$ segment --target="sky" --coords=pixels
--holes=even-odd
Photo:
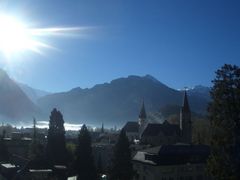
[[[50,36],[42,37],[41,41],[49,44],[52,48],[43,48],[39,54],[28,50],[14,54],[8,57],[0,53],[0,67],[6,70],[11,78],[35,88],[53,92],[67,91],[75,87],[90,88],[97,84],[108,82],[116,78],[132,75],[142,75],[150,74],[163,83],[173,88],[178,89],[200,85],[211,86],[211,81],[214,77],[214,72],[225,63],[240,65],[240,1],[218,0],[134,0],[127,1],[123,0],[77,0],[26,0],[22,1],[16,0],[0,0],[0,12],[17,18],[32,28],[38,28],[61,27],[65,28],[76,27],[81,28],[85,30],[57,36]]]

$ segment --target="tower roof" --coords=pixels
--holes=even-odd
[[[183,106],[182,107],[183,111],[189,111],[190,113],[190,109],[188,101],[187,93],[186,89],[184,93]]]
[[[147,119],[146,118],[146,114],[144,102],[143,100],[142,106],[140,111],[139,118]]]
[[[102,123],[101,132],[102,133],[104,133],[104,123]]]

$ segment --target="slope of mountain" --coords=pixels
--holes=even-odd
[[[201,97],[199,98],[203,98],[208,101],[210,100],[210,92],[209,94],[210,90],[210,87],[206,87],[201,85],[198,85],[188,91],[189,93],[189,95]]]
[[[163,84],[153,77],[148,75],[142,77],[136,76],[130,76],[126,78],[121,78],[114,80],[109,83],[101,84],[97,85],[92,88],[88,89],[75,88],[67,92],[51,94],[43,97],[36,102],[46,115],[55,107],[59,108],[63,113],[66,120],[70,122],[75,122],[93,124],[104,122],[113,125],[121,125],[127,121],[133,121],[137,120],[138,114],[143,98],[145,102],[147,111],[150,112],[155,112],[167,105],[181,105],[183,96],[182,92],[170,88]],[[192,110],[198,113],[202,113],[206,112],[206,106],[209,100],[191,92],[189,95],[189,99]]]
[[[22,90],[28,97],[32,102],[36,103],[39,98],[47,95],[51,94],[51,93],[41,90],[33,88],[25,84],[17,82],[18,85]]]
[[[6,120],[10,120],[14,121],[21,120],[28,116],[28,117],[32,118],[33,115],[37,113],[37,108],[21,89],[14,81],[10,79],[6,72],[0,69],[0,112],[1,118],[5,118],[0,120],[4,121]]]

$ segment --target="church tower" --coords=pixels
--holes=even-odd
[[[181,107],[180,114],[180,124],[181,136],[182,142],[187,143],[191,143],[192,141],[192,128],[191,117],[191,113],[188,101],[187,93],[185,89],[183,101],[183,106]]]
[[[146,122],[146,113],[145,108],[144,101],[143,101],[139,116],[139,121],[138,122],[140,126],[144,125]]]
[[[139,125],[139,135],[141,139],[141,135],[147,123],[147,117],[145,109],[144,101],[143,101],[141,109],[139,115],[138,123]]]

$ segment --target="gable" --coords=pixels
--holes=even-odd
[[[139,126],[138,122],[127,122],[123,128],[124,129],[126,133],[131,133],[129,132],[133,133],[132,132],[138,133],[139,129]]]

